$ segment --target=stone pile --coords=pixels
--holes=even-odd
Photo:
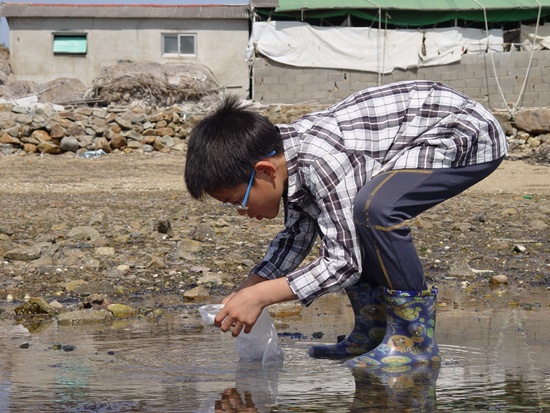
[[[493,112],[502,126],[508,138],[510,156],[515,159],[524,159],[528,158],[536,162],[550,164],[550,108],[528,108],[519,110],[512,115],[507,111],[499,111]]]
[[[84,106],[67,109],[45,104],[32,108],[9,103],[0,104],[0,155],[36,153],[49,154],[75,153],[80,154],[88,151],[119,152],[157,152],[184,151],[186,138],[195,124],[210,109],[198,105],[174,106],[163,109],[155,109],[139,106],[110,106],[105,108]],[[516,159],[530,158],[537,162],[550,163],[550,108],[530,108],[517,111],[513,117],[506,111],[496,111],[495,114],[507,134],[510,145],[510,156]],[[291,123],[305,114],[322,109],[324,106],[302,105],[279,105],[259,106],[255,108],[274,123]]]
[[[51,154],[72,153],[81,154],[85,152],[103,150],[106,154],[117,150],[126,153],[138,151],[143,152],[157,151],[161,152],[180,151],[184,150],[184,140],[195,121],[194,117],[185,114],[177,107],[154,111],[139,107],[127,108],[103,108],[81,107],[70,110],[55,111],[52,106],[42,105],[35,110],[30,111],[25,107],[3,103],[0,107],[0,153],[6,154],[23,153],[36,153]]]

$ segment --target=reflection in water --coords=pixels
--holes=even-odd
[[[393,368],[357,370],[352,371],[357,385],[354,398],[350,411],[355,413],[364,412],[404,412],[427,413],[437,411],[436,394],[436,383],[439,373],[440,367],[422,365],[418,366],[405,366]]]
[[[201,407],[198,412],[203,413],[209,412],[222,413],[235,413],[239,412],[256,413],[269,413],[276,404],[277,399],[279,374],[282,368],[282,364],[274,366],[262,366],[260,362],[243,362],[238,362],[235,377],[235,386],[224,389],[214,400],[207,400]]]
[[[352,399],[345,397],[341,398],[332,406],[331,396],[336,392],[321,393],[318,389],[311,389],[320,402],[314,407],[305,396],[300,400],[296,400],[296,406],[287,396],[278,399],[277,393],[279,369],[275,368],[267,370],[257,363],[246,366],[239,365],[236,376],[236,386],[224,389],[215,397],[203,404],[197,413],[213,412],[218,413],[269,413],[275,411],[309,412],[307,405],[314,411],[325,412],[344,411],[352,413],[374,412],[428,413],[437,411],[436,394],[436,383],[440,367],[422,366],[405,366],[394,368],[359,370],[351,371],[355,382],[355,392]]]
[[[62,406],[71,404],[76,400],[87,400],[89,397],[89,392],[91,369],[87,358],[83,357],[66,360],[51,366],[54,370],[54,391],[55,403]]]

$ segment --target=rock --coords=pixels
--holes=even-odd
[[[17,315],[46,315],[53,316],[57,314],[58,310],[51,305],[47,303],[44,299],[37,297],[32,297],[25,303],[15,308],[14,310]]]
[[[94,140],[94,150],[102,150],[106,153],[110,153],[112,150],[110,145],[107,139],[103,137]]]
[[[118,133],[112,133],[110,141],[110,145],[113,150],[116,149],[120,149],[123,147],[127,146],[127,141],[125,137]]]
[[[38,152],[48,154],[57,155],[55,154],[60,154],[62,151],[61,147],[51,142],[45,141],[43,141],[38,144],[37,148]]]
[[[82,284],[87,284],[87,282],[83,280],[73,280],[64,285],[65,291],[70,292],[68,293],[75,291],[78,286]]]
[[[58,124],[54,124],[56,125],[53,125],[50,131],[50,137],[53,139],[62,139],[65,135],[65,129],[61,126]]]
[[[37,145],[32,144],[28,143],[24,143],[26,144],[23,144],[23,150],[27,153],[36,153],[37,151]]]
[[[97,230],[90,226],[79,226],[71,229],[67,235],[68,238],[83,240],[87,241],[88,240],[92,241],[100,238],[101,236]]]
[[[59,312],[60,311],[64,309],[64,306],[56,300],[54,300],[49,303],[51,307],[55,309],[55,310]]]
[[[75,350],[76,350],[76,346],[68,344],[55,343],[51,348],[52,350],[59,351],[71,352]]]
[[[165,262],[162,258],[154,256],[151,256],[151,260],[148,262],[147,267],[147,268],[162,269],[166,268],[166,266]]]
[[[170,221],[167,219],[161,219],[157,221],[156,222],[154,226],[154,230],[160,233],[166,234],[170,236],[174,236],[174,233],[172,229]]]
[[[60,146],[63,151],[70,152],[74,152],[76,153],[80,148],[80,144],[78,140],[73,136],[66,136],[61,140],[60,145]]]
[[[84,299],[82,303],[82,308],[87,309],[92,309],[96,310],[107,309],[110,304],[109,300],[105,298],[102,294],[94,293]]]
[[[189,253],[197,253],[201,251],[203,247],[201,242],[190,239],[184,239],[180,241],[179,241],[177,245],[177,249],[176,252],[178,256],[182,256]]]
[[[497,120],[498,120],[504,131],[507,136],[512,135],[514,131],[514,128],[512,124],[510,113],[507,111],[494,111],[493,114]]]
[[[111,312],[104,310],[82,309],[84,310],[78,310],[62,313],[57,317],[59,325],[71,325],[92,323],[109,321],[113,319],[113,316]]]
[[[499,275],[492,276],[489,280],[490,285],[494,286],[501,285],[507,285],[508,283],[508,277],[505,275],[501,275],[503,274]]]
[[[285,302],[272,305],[267,308],[272,317],[282,317],[299,316],[304,306],[299,302],[294,301],[290,302]]]
[[[502,211],[502,215],[509,216],[513,216],[518,214],[518,210],[515,208],[507,208]]]
[[[231,284],[231,277],[225,274],[221,273],[206,272],[196,280],[197,284],[204,284],[208,285],[209,284],[226,285],[226,286]]]
[[[157,128],[156,131],[156,135],[159,136],[169,136],[171,137],[175,135],[174,130],[170,127],[165,127],[161,128]]]
[[[530,228],[535,229],[541,230],[545,230],[548,226],[542,219],[534,219],[536,220],[532,220],[529,224]]]
[[[46,131],[42,130],[36,130],[34,131],[33,131],[30,137],[32,139],[39,143],[40,142],[47,142],[52,141],[52,137]]]
[[[466,262],[462,261],[458,261],[453,263],[452,264],[449,271],[449,276],[454,277],[474,277],[474,273],[471,268]]]
[[[91,281],[86,283],[80,284],[73,290],[73,295],[84,296],[90,296],[94,294],[110,294],[115,293],[116,287],[112,285],[109,281],[105,280],[97,280],[95,281]]]
[[[26,248],[17,248],[9,251],[4,254],[4,258],[11,261],[32,261],[37,259],[41,257],[42,246],[37,245]]]
[[[139,142],[135,140],[131,140],[133,141],[128,141],[127,144],[128,148],[135,149],[142,149],[143,145]]]
[[[0,257],[3,257],[5,253],[15,248],[15,244],[13,243],[8,235],[3,233],[0,233]]]
[[[132,128],[132,123],[129,121],[119,116],[118,115],[115,119],[115,122],[123,129],[131,130]]]
[[[523,253],[527,251],[527,248],[525,246],[518,244],[517,244],[513,246],[512,251],[520,253]]]
[[[98,255],[111,256],[115,255],[115,249],[112,247],[100,247],[95,249],[95,253]]]
[[[209,291],[203,286],[199,286],[194,288],[193,288],[184,292],[183,295],[184,299],[187,300],[197,302],[203,302],[211,298]]]
[[[21,145],[21,141],[15,137],[13,137],[10,135],[6,133],[3,133],[1,137],[0,135],[0,143],[7,144],[17,145]]]
[[[203,224],[190,230],[189,235],[190,238],[197,241],[203,242],[212,239],[214,235],[214,231],[209,225]]]
[[[122,264],[116,267],[116,271],[117,271],[122,274],[126,274],[130,272],[131,268],[130,266],[125,264]]]
[[[518,110],[514,117],[514,122],[517,128],[532,133],[543,133],[550,130],[550,110],[543,108],[528,108],[526,109]]]
[[[122,304],[110,304],[107,308],[108,311],[112,313],[112,315],[116,318],[128,318],[135,317],[137,313],[137,311],[132,307]]]

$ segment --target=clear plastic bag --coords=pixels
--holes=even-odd
[[[250,332],[246,334],[243,329],[235,341],[235,347],[240,359],[246,361],[257,361],[261,360],[263,365],[279,363],[283,360],[283,353],[278,344],[278,338],[276,330],[268,310],[264,308],[261,314]],[[213,324],[215,317],[223,307],[223,304],[209,304],[199,308],[200,315],[206,323]]]

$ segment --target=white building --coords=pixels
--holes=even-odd
[[[59,78],[77,78],[89,87],[102,68],[123,61],[153,61],[161,63],[191,62],[203,64],[210,69],[219,83],[233,93],[246,98],[249,93],[249,69],[245,59],[245,52],[249,34],[249,5],[107,5],[25,4],[3,3],[0,7],[0,15],[7,19],[10,29],[10,64],[17,80],[43,83]]]

